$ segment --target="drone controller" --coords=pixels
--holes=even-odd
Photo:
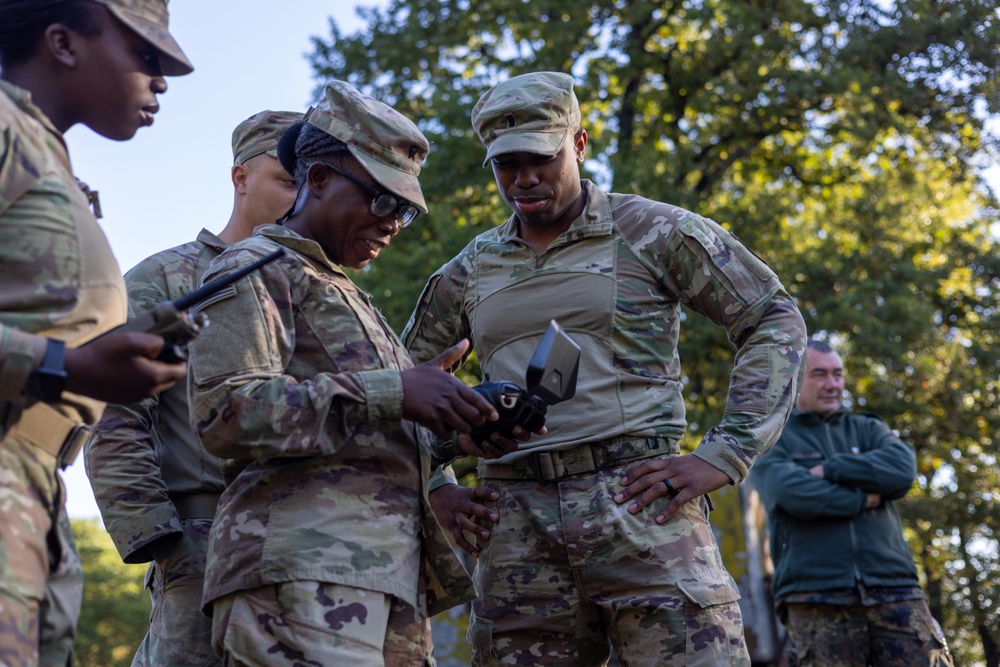
[[[529,363],[526,373],[527,390],[510,381],[488,381],[472,388],[490,401],[499,414],[499,419],[473,428],[471,435],[477,445],[488,439],[492,433],[498,431],[508,438],[513,438],[512,428],[519,425],[528,431],[536,431],[544,426],[547,406],[567,400],[575,394],[580,356],[580,347],[559,325],[556,321],[552,319],[546,332],[539,343]]]

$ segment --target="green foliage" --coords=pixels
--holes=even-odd
[[[147,565],[127,565],[122,562],[108,534],[96,519],[72,520],[72,529],[85,574],[84,595],[74,652],[75,663],[81,667],[128,667],[147,629],[151,603],[142,583]]]
[[[315,40],[312,60],[317,79],[346,78],[417,120],[433,147],[420,179],[432,212],[400,235],[372,268],[357,277],[400,331],[429,274],[479,233],[508,217],[469,121],[470,110],[483,91],[508,76],[545,68],[573,72],[590,141],[586,171],[599,185],[689,207],[724,224],[772,266],[797,300],[811,331],[827,332],[843,350],[855,408],[878,412],[918,451],[919,481],[902,506],[911,543],[937,617],[942,621],[960,664],[1000,665],[1000,556],[997,436],[1000,431],[1000,269],[998,203],[976,169],[997,160],[999,140],[987,130],[986,116],[1000,112],[1000,15],[993,0],[860,0],[845,3],[822,0],[535,1],[391,0],[386,10],[366,9],[367,30],[345,36],[332,24],[329,38]],[[723,331],[686,312],[680,350],[688,401],[689,449],[719,417],[725,404],[733,353]]]

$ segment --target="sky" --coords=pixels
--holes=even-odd
[[[99,193],[103,214],[101,223],[123,272],[153,253],[194,239],[203,227],[218,233],[228,221],[233,202],[230,169],[232,163],[231,132],[239,122],[264,109],[305,112],[319,83],[312,76],[305,54],[312,52],[311,36],[328,38],[330,17],[344,34],[352,34],[364,26],[355,11],[356,5],[385,7],[387,1],[297,0],[286,4],[260,0],[170,0],[170,30],[196,69],[188,76],[167,78],[168,91],[159,97],[160,108],[152,127],[144,128],[129,142],[115,142],[101,137],[84,126],[75,126],[65,134],[75,174]],[[82,454],[64,473],[69,515],[74,518],[99,518],[99,512],[84,470]]]

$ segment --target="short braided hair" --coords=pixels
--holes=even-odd
[[[103,10],[103,6],[89,0],[0,0],[0,67],[9,67],[26,62],[36,53],[43,34],[50,25],[59,23],[76,32],[88,37],[97,37],[101,31],[96,12]]]
[[[299,120],[283,132],[278,144],[278,157],[286,171],[294,176],[299,186],[305,183],[309,165],[317,161],[325,161],[336,162],[341,167],[346,160],[353,158],[347,144],[326,132]]]

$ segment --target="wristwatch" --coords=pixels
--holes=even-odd
[[[44,356],[40,367],[33,372],[27,380],[26,389],[29,394],[41,401],[47,403],[58,403],[67,382],[67,373],[64,368],[65,360],[65,342],[48,338]]]

